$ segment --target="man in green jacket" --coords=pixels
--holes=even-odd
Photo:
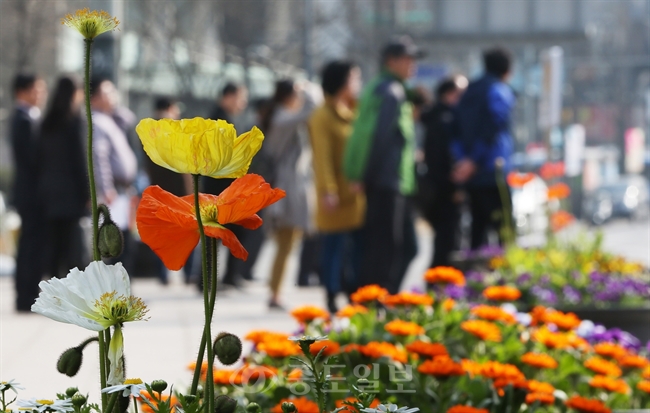
[[[422,57],[422,53],[408,36],[394,39],[384,47],[381,56],[382,72],[365,87],[360,100],[358,116],[354,124],[353,132],[346,147],[343,169],[347,178],[366,193],[367,205],[363,254],[358,281],[360,285],[379,284],[393,293],[397,292],[409,262],[415,256],[416,248],[412,217],[407,198],[415,192],[414,156],[415,144],[415,131],[412,107],[405,82],[414,72],[416,59]]]

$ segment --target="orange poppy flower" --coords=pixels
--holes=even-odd
[[[294,342],[287,340],[275,340],[273,341],[266,341],[258,344],[257,349],[261,352],[265,353],[271,357],[282,358],[300,354],[301,352],[299,345]]]
[[[352,406],[344,404],[344,402],[356,403],[360,401],[356,398],[351,396],[346,398],[342,400],[335,400],[335,408],[345,408],[340,412],[347,412],[358,413],[359,411],[358,409]],[[380,403],[380,399],[374,399],[372,403],[367,407],[372,408],[377,407]]]
[[[569,196],[571,192],[570,188],[567,184],[563,183],[558,183],[548,187],[547,194],[548,199],[563,199]]]
[[[413,342],[406,345],[406,349],[410,352],[418,355],[431,357],[444,356],[448,355],[447,349],[443,344],[437,343],[430,343],[419,340]]]
[[[575,217],[570,213],[564,210],[560,210],[552,214],[550,218],[551,229],[555,232],[557,232],[563,229],[575,221]]]
[[[584,362],[584,366],[598,374],[615,377],[621,377],[622,373],[621,369],[615,364],[604,359],[597,357],[591,357]]]
[[[151,186],[145,189],[136,214],[137,227],[142,240],[159,256],[169,270],[180,270],[198,243],[200,238],[196,216],[193,195],[178,197],[157,186]],[[276,202],[286,196],[282,189],[273,189],[260,175],[248,174],[236,180],[218,196],[203,194],[199,195],[200,212],[205,232],[208,237],[220,239],[235,257],[245,260],[249,255],[232,231],[224,227],[225,224],[237,224],[249,229],[256,229],[262,224],[262,220],[256,213],[260,210]]]
[[[484,409],[468,406],[460,405],[456,405],[448,409],[446,413],[489,413],[488,409]]]
[[[405,351],[388,342],[378,342],[374,341],[359,347],[358,350],[360,353],[368,357],[375,358],[387,357],[399,362],[403,363],[407,363],[407,355]]]
[[[628,354],[618,359],[618,362],[621,367],[628,368],[643,368],[649,365],[650,363],[647,358],[638,355],[632,354]]]
[[[340,344],[336,342],[329,340],[321,340],[317,341],[310,345],[310,353],[315,356],[321,349],[325,348],[322,354],[325,356],[330,356],[339,353],[340,349]]]
[[[589,384],[591,387],[604,389],[611,392],[615,392],[623,394],[627,394],[630,389],[626,382],[621,379],[614,379],[606,376],[600,375],[596,375],[590,380]]]
[[[594,345],[593,348],[594,352],[601,356],[606,357],[617,359],[627,355],[627,350],[622,346],[614,343],[606,342],[602,342]]]
[[[396,335],[403,336],[416,335],[420,335],[425,333],[425,329],[421,326],[416,323],[400,320],[393,320],[385,325],[384,329],[391,334]]]
[[[474,335],[481,339],[481,340],[499,342],[501,341],[501,332],[498,327],[498,326],[493,323],[487,321],[479,320],[470,320],[461,323],[461,328],[469,333]]]
[[[521,292],[517,288],[509,286],[490,286],[483,291],[483,295],[486,299],[496,301],[513,301],[519,299],[521,296]]]
[[[580,325],[581,321],[576,315],[575,313],[564,313],[560,311],[549,311],[544,314],[544,322],[555,324],[559,328],[563,330],[571,330],[578,327]]]
[[[318,404],[314,401],[310,400],[303,396],[303,397],[294,398],[290,399],[289,398],[281,399],[276,406],[271,409],[271,413],[282,413],[282,403],[287,402],[293,403],[296,408],[296,411],[300,413],[319,413],[320,411]]]
[[[291,335],[279,332],[274,332],[266,330],[253,330],[248,333],[245,337],[245,339],[251,341],[255,344],[267,341],[278,341],[287,340]]]
[[[373,284],[371,285],[363,286],[351,295],[351,300],[356,303],[362,303],[379,300],[383,298],[388,295],[388,290],[379,286],[380,285]]]
[[[455,268],[451,267],[442,266],[438,266],[430,269],[425,272],[424,276],[424,280],[429,283],[447,283],[454,284],[460,286],[464,286],[466,283],[463,273]]]
[[[507,175],[507,182],[510,187],[515,188],[520,188],[522,187],[534,179],[536,175],[532,173],[524,173],[512,172]]]
[[[367,308],[361,305],[356,304],[354,305],[348,305],[340,310],[336,313],[336,316],[340,318],[350,318],[356,314],[365,314],[369,311],[368,310]]]
[[[275,377],[278,373],[278,369],[276,367],[265,365],[255,365],[245,364],[239,371],[240,376],[242,381],[247,383],[250,382],[256,382],[262,379],[265,380]]]
[[[418,367],[418,371],[423,374],[439,377],[460,376],[465,374],[462,364],[454,361],[449,356],[438,356],[431,360],[427,360]]]
[[[516,318],[511,314],[499,307],[493,306],[483,305],[479,305],[471,309],[471,313],[482,319],[490,321],[501,321],[508,324],[513,324],[516,322]]]
[[[650,394],[650,381],[644,380],[638,383],[636,387],[640,390],[649,394]]]
[[[547,347],[555,349],[560,349],[565,348],[570,346],[570,341],[568,336],[566,333],[558,332],[553,332],[549,330],[546,327],[542,327],[533,332],[532,336],[533,340],[541,343]]]
[[[530,405],[536,402],[540,402],[540,404],[545,405],[551,405],[555,402],[555,398],[553,394],[545,393],[528,393],[525,399],[525,403]]]
[[[428,306],[432,305],[434,301],[433,297],[426,294],[420,294],[403,291],[395,295],[390,295],[386,296],[382,299],[382,303],[390,307],[394,306],[398,306],[421,305]]]
[[[329,312],[319,307],[311,305],[305,305],[296,308],[291,311],[291,315],[300,323],[308,323],[318,318],[325,319],[329,319]]]
[[[451,311],[455,305],[455,300],[454,300],[450,298],[446,298],[443,303],[442,305],[444,310],[447,311]]]
[[[581,413],[611,413],[611,410],[605,406],[605,404],[599,400],[593,399],[589,399],[579,396],[573,396],[565,402],[566,406],[574,409]]]
[[[521,358],[522,362],[531,366],[539,368],[547,368],[554,369],[558,367],[558,362],[552,357],[546,354],[542,354],[529,352],[524,354]]]

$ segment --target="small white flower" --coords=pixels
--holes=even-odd
[[[501,305],[501,309],[506,312],[512,315],[516,315],[517,313],[517,308],[511,303],[505,303]]]
[[[402,413],[410,413],[419,412],[419,408],[412,408],[404,407],[398,408],[398,406],[393,404],[383,405],[385,404],[381,404],[374,408],[365,408],[361,410],[361,412],[368,413],[383,413],[387,412]]]
[[[111,386],[106,388],[102,389],[102,393],[112,393],[116,392],[123,391],[122,396],[127,397],[131,395],[138,398],[141,397],[140,391],[146,390],[146,386],[141,379],[137,378],[132,379],[126,379],[123,384]]]
[[[20,384],[21,383],[15,382],[13,378],[12,380],[8,381],[9,382],[5,381],[0,382],[0,392],[3,392],[8,390],[12,390],[13,392],[17,394],[17,390],[24,390],[24,386],[23,388]]]
[[[516,313],[515,317],[518,323],[526,327],[528,327],[532,322],[532,317],[530,314],[526,313]]]
[[[594,323],[592,321],[588,320],[582,320],[579,326],[577,327],[576,332],[580,337],[585,338],[589,337],[593,334],[596,327]]]
[[[46,411],[63,413],[75,411],[70,399],[58,400],[48,400],[32,398],[28,400],[19,400],[17,403],[20,411],[35,411],[42,413]]]
[[[293,336],[288,339],[295,342],[306,341],[313,341],[313,342],[325,340],[327,339],[327,336]]]

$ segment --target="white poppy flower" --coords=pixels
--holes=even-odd
[[[419,412],[419,408],[412,408],[404,407],[398,408],[398,406],[393,404],[383,405],[385,404],[381,404],[374,408],[365,408],[361,410],[361,412],[368,413],[383,413],[387,412],[402,413],[410,413]]]
[[[16,382],[13,379],[9,381],[1,381],[0,384],[0,392],[3,392],[7,390],[11,390],[15,393],[17,394],[17,390],[24,390],[24,387],[21,386],[20,383]]]
[[[70,399],[60,400],[46,400],[33,398],[28,400],[19,400],[17,403],[20,411],[35,411],[42,413],[46,411],[51,412],[65,413],[74,411],[74,408]]]
[[[134,397],[141,397],[140,391],[146,390],[146,386],[141,379],[137,378],[123,380],[123,384],[111,386],[106,388],[102,389],[102,393],[112,393],[116,392],[123,391],[122,396],[127,397],[131,395]]]

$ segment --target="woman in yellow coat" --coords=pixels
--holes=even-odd
[[[355,276],[359,257],[359,229],[363,224],[365,209],[365,198],[358,188],[353,187],[344,177],[342,168],[343,156],[347,140],[351,133],[355,102],[361,86],[361,73],[359,68],[350,62],[334,61],[325,66],[322,75],[322,86],[326,98],[325,103],[314,112],[309,121],[309,129],[312,145],[315,182],[318,199],[315,219],[317,228],[322,235],[322,266],[323,282],[327,291],[327,304],[330,311],[336,312],[335,298],[337,293],[341,291],[341,275],[345,268],[349,268]]]

